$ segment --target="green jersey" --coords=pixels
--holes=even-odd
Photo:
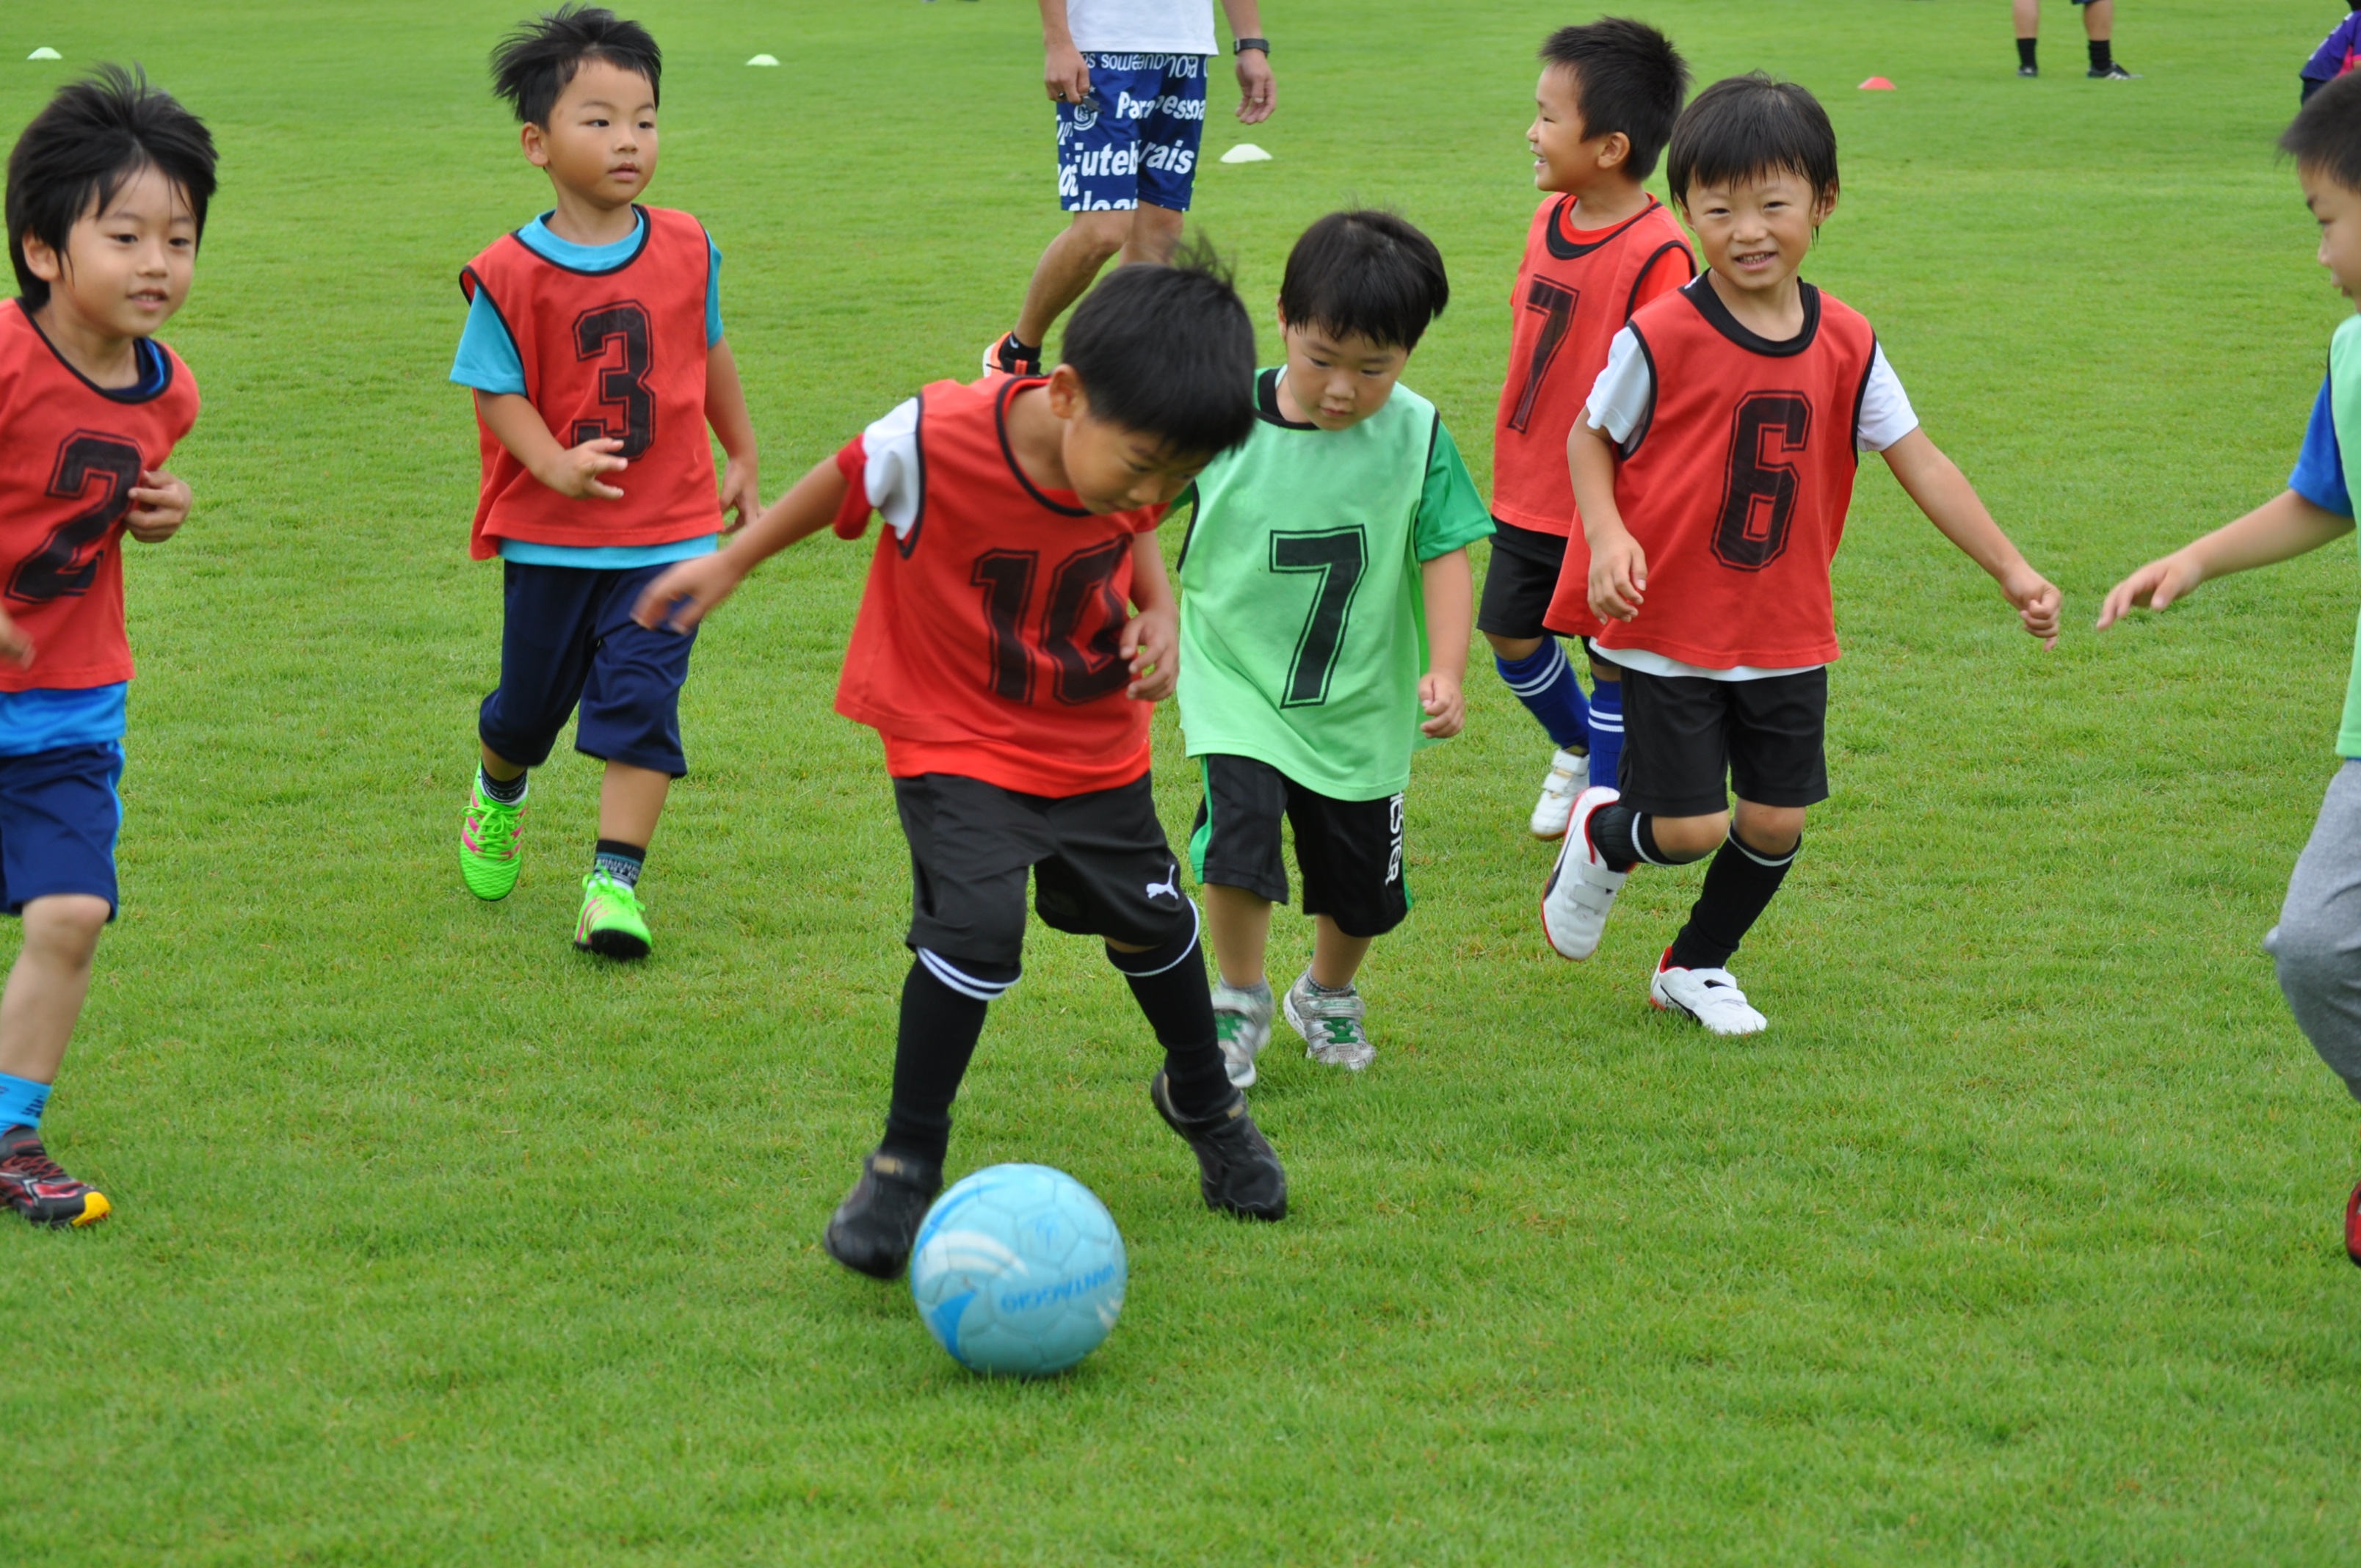
[[[2361,314],[2345,319],[2332,338],[2329,370],[2333,417],[2348,496],[2361,499]],[[2361,627],[2357,627],[2355,652],[2337,742],[2337,753],[2345,759],[2361,759]]]
[[[1202,471],[1180,566],[1180,713],[1189,755],[1226,754],[1256,757],[1309,789],[1345,801],[1389,797],[1407,786],[1411,751],[1425,742],[1416,687],[1428,663],[1421,565],[1491,534],[1494,525],[1454,442],[1429,400],[1398,384],[1384,407],[1349,428],[1333,432],[1283,419],[1277,405],[1278,370],[1263,370],[1257,378],[1257,422],[1251,437]]]

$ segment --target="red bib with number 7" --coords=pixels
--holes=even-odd
[[[1855,438],[1877,340],[1864,317],[1808,283],[1802,285],[1805,328],[1784,342],[1763,339],[1737,323],[1712,291],[1709,275],[1639,310],[1630,323],[1653,369],[1655,404],[1631,435],[1616,475],[1616,499],[1623,521],[1646,555],[1645,599],[1633,621],[1608,621],[1595,639],[1601,650],[1640,649],[1707,669],[1813,667],[1837,659],[1829,567],[1841,538],[1859,463]],[[1587,583],[1563,575],[1547,622],[1554,626],[1587,601]]]
[[[1019,467],[1005,433],[1008,402],[1041,380],[994,378],[974,384],[934,382],[917,397],[916,455],[920,488],[914,520],[880,534],[838,686],[837,711],[882,733],[892,776],[942,773],[972,777],[1021,793],[1061,797],[1128,784],[1148,770],[1150,704],[1126,696],[1132,674],[1117,645],[1129,615],[1133,540],[1156,529],[1162,507],[1093,515],[1070,492],[1039,490]],[[846,445],[837,460],[851,487],[837,531],[849,539],[863,532],[874,500],[865,489],[866,437]]]
[[[127,681],[135,674],[126,628],[120,538],[143,469],[159,470],[197,418],[199,400],[194,379],[179,357],[159,342],[162,383],[144,390],[112,391],[92,384],[59,356],[16,301],[0,306],[0,427],[8,436],[0,445],[0,609],[35,644],[31,668],[0,662],[0,691],[83,689]]]
[[[564,449],[605,437],[618,440],[630,466],[602,480],[624,493],[620,499],[567,497],[541,485],[479,421],[483,478],[469,545],[475,559],[495,557],[500,538],[572,547],[653,545],[715,534],[723,523],[705,416],[707,367],[706,309],[711,253],[706,233],[694,216],[668,209],[642,208],[641,246],[630,260],[607,272],[578,271],[541,256],[511,233],[487,248],[460,275],[464,294],[489,297],[519,352],[528,398]]]

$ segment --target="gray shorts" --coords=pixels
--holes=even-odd
[[[2297,1023],[2326,1064],[2341,1077],[2356,1099],[2361,1099],[2361,762],[2347,761],[2331,782],[2312,834],[2293,872],[2279,924],[2265,938],[2265,947],[2275,959],[2280,986]]]

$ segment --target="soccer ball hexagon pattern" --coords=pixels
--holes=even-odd
[[[1109,1212],[1088,1188],[1061,1171],[1034,1164],[1003,1164],[978,1170],[948,1189],[930,1208],[919,1230],[909,1272],[913,1298],[929,1332],[953,1357],[972,1370],[996,1376],[1037,1376],[1058,1373],[1077,1363],[1106,1338],[1121,1310],[1128,1275],[1123,1242]]]

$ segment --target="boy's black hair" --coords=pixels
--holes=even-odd
[[[1254,429],[1255,334],[1251,320],[1228,276],[1208,251],[1193,245],[1170,266],[1127,265],[1114,270],[1087,295],[1068,321],[1060,358],[1078,375],[1093,416],[1159,439],[1168,454],[1211,457],[1242,443]]]
[[[2349,190],[2361,192],[2361,71],[2329,81],[2307,101],[2279,140],[2279,150],[2295,159],[2300,167],[2323,173]]]
[[[51,285],[29,270],[23,242],[30,235],[62,257],[76,222],[110,203],[130,179],[152,167],[181,191],[192,209],[200,243],[210,199],[215,189],[216,152],[206,126],[170,94],[149,84],[142,71],[105,63],[86,79],[62,86],[20,135],[8,161],[5,212],[10,257],[26,306],[38,310],[48,302]]]
[[[1675,123],[1669,144],[1667,183],[1674,200],[1685,206],[1692,185],[1747,183],[1781,172],[1795,173],[1811,185],[1816,200],[1835,192],[1839,184],[1837,138],[1826,111],[1806,88],[1758,71],[1717,82],[1695,97]]]
[[[1631,144],[1623,168],[1634,180],[1645,180],[1654,170],[1681,110],[1691,78],[1688,65],[1664,33],[1642,21],[1606,16],[1593,23],[1562,27],[1549,37],[1538,53],[1544,65],[1569,71],[1575,78],[1577,105],[1589,138],[1621,132]]]
[[[1283,276],[1279,305],[1289,327],[1315,327],[1336,335],[1357,334],[1378,344],[1411,350],[1448,303],[1449,287],[1439,250],[1422,232],[1397,214],[1375,209],[1331,213],[1307,228],[1291,251]]]
[[[651,99],[660,103],[661,51],[651,34],[638,22],[621,18],[603,6],[568,4],[519,27],[500,40],[490,57],[496,93],[511,103],[519,121],[545,126],[560,95],[586,62],[599,60],[647,78]]]

